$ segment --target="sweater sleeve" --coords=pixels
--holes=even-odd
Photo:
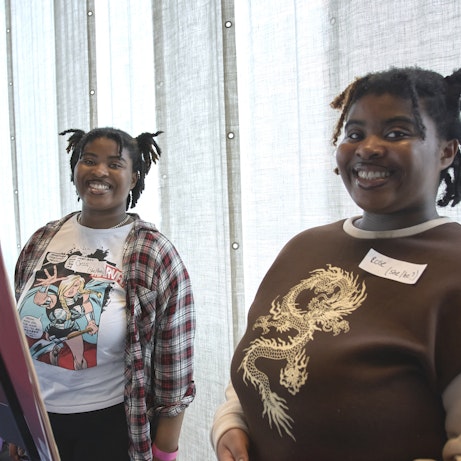
[[[240,402],[231,382],[229,382],[225,392],[226,401],[220,406],[218,408],[215,414],[211,431],[211,441],[213,448],[216,452],[218,441],[225,432],[231,429],[237,428],[242,430],[248,434],[248,428]]]
[[[443,402],[446,413],[446,420],[445,424],[448,440],[445,445],[443,451],[443,461],[461,461],[461,374],[452,380],[443,393]]]

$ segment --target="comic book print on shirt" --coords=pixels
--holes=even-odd
[[[72,370],[79,370],[96,366],[98,333],[101,315],[110,302],[110,295],[114,282],[123,287],[123,279],[121,271],[114,265],[105,261],[106,253],[99,249],[93,254],[84,256],[77,250],[67,254],[50,252],[46,254],[41,268],[36,272],[34,282],[24,297],[19,308],[19,314],[32,357],[42,362]]]

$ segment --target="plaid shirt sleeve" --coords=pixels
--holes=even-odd
[[[158,274],[158,284],[157,289],[159,310],[157,314],[156,345],[153,361],[153,376],[154,400],[153,405],[157,412],[174,416],[183,411],[191,401],[191,392],[193,357],[193,342],[195,330],[195,316],[193,308],[193,297],[188,273],[177,252],[167,246],[159,247],[159,254],[163,263],[163,269]]]
[[[131,312],[129,319],[128,331],[125,400],[129,417],[129,426],[131,442],[130,455],[132,459],[150,459],[150,441],[148,415],[177,416],[193,401],[195,394],[195,385],[193,381],[193,344],[195,333],[195,312],[189,275],[177,251],[171,242],[157,231],[136,232],[135,243],[131,252],[128,272],[127,291]]]

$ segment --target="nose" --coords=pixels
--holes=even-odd
[[[370,159],[380,157],[385,153],[385,147],[382,142],[377,136],[372,135],[366,137],[362,140],[360,142],[356,148],[356,154],[364,159]]]
[[[102,162],[101,162],[94,165],[93,172],[96,176],[100,177],[104,177],[108,175],[108,169],[107,165]]]

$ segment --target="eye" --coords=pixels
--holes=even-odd
[[[114,162],[109,165],[109,167],[112,169],[118,169],[123,168],[123,164],[119,162]]]
[[[80,158],[78,162],[84,165],[91,166],[95,164],[96,163],[92,160],[88,158]]]
[[[348,130],[345,134],[345,140],[356,141],[358,141],[362,139],[363,137],[363,133],[359,130],[355,130],[357,129],[353,130]]]
[[[398,128],[400,129],[393,129],[387,132],[386,134],[386,138],[394,140],[397,140],[405,138],[409,136],[411,134],[406,130],[405,130]]]

